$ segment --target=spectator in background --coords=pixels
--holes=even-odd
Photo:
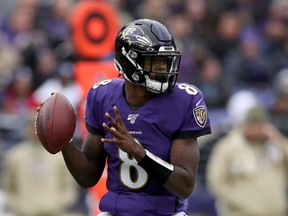
[[[280,70],[275,78],[274,88],[275,90],[276,99],[272,109],[274,112],[283,113],[288,113],[288,68],[284,68]]]
[[[267,103],[266,106],[270,106],[269,102],[272,100],[268,100],[272,94],[271,89],[273,77],[272,71],[269,63],[264,57],[261,48],[261,40],[262,38],[258,36],[257,32],[253,29],[248,28],[243,31],[240,36],[240,42],[235,50],[227,55],[224,61],[224,73],[228,80],[227,85],[229,85],[230,90],[231,94],[240,90],[246,89],[256,92],[263,102]]]
[[[36,108],[37,105],[33,98],[32,94],[33,84],[33,80],[32,73],[31,69],[27,67],[21,66],[15,70],[10,86],[6,90],[4,93],[3,98],[3,102],[0,106],[1,111],[8,113],[14,113],[20,115],[22,118],[22,115]]]
[[[32,80],[32,72],[30,68],[21,66],[15,70],[8,86],[3,92],[0,103],[0,136],[2,136],[4,141],[3,144],[5,150],[11,147],[16,144],[24,138],[25,134],[25,120],[23,116],[27,115],[28,112],[35,109],[37,105],[32,95],[32,89],[33,85]]]
[[[252,91],[246,90],[241,90],[231,95],[227,102],[226,106],[227,118],[230,120],[227,122],[230,126],[231,127],[227,129],[228,131],[235,126],[243,123],[244,119],[246,118],[246,114],[248,110],[255,106],[259,103],[259,99]]]
[[[18,0],[15,4],[12,10],[2,21],[0,25],[0,29],[1,43],[8,44],[16,47],[21,50],[25,48],[30,44],[33,39],[30,34],[33,32],[35,15],[37,10],[37,1],[33,0],[26,1],[22,0]]]
[[[34,85],[33,87],[34,91],[36,89],[46,81],[51,78],[55,75],[58,61],[57,60],[53,50],[49,47],[44,46],[46,47],[41,47],[36,50],[35,49],[34,58],[32,61],[32,68],[34,68],[33,72],[33,81]]]
[[[184,8],[185,6],[184,14],[187,22],[191,24],[189,25],[193,25],[193,32],[191,32],[191,36],[193,37],[193,40],[200,40],[202,43],[204,38],[205,40],[210,33],[211,33],[212,27],[213,22],[211,21],[215,18],[213,14],[208,12],[211,12],[210,7],[208,1],[198,0],[190,0],[184,2]]]
[[[4,164],[5,164],[3,174],[3,188],[7,195],[8,203],[9,207],[16,216],[62,216],[66,209],[68,207],[74,203],[77,193],[77,188],[64,163],[60,155],[50,155],[41,145],[34,130],[34,119],[32,118],[32,114],[29,113],[26,128],[27,136],[23,141],[13,148],[6,152]]]
[[[278,71],[283,67],[288,66],[287,60],[288,56],[288,52],[287,47],[288,44],[287,39],[287,22],[288,21],[283,18],[275,18],[274,15],[270,15],[272,16],[268,17],[264,25],[263,30],[263,36],[264,40],[262,45],[265,59],[269,64],[271,68],[271,72],[274,74]]]
[[[223,71],[221,62],[216,58],[211,56],[205,58],[202,63],[197,73],[197,78],[195,81],[205,96],[205,100],[208,107],[213,113],[213,110],[219,109],[223,109],[225,106],[230,95],[228,90],[227,85],[225,82],[225,76],[223,76]]]
[[[209,188],[215,197],[218,204],[219,215],[222,216],[283,216],[287,215],[287,194],[286,190],[287,186],[288,158],[288,141],[286,137],[282,135],[276,127],[271,124],[266,110],[260,104],[250,108],[246,114],[244,122],[240,125],[236,125],[230,132],[216,143],[213,150],[208,163],[207,178]]]
[[[49,46],[54,49],[55,48],[70,39],[71,29],[70,25],[69,24],[69,18],[72,8],[73,4],[72,0],[53,0],[49,6],[46,10],[46,14],[43,14],[46,16],[44,16],[40,13],[37,14],[37,19],[39,16],[39,18],[38,22],[36,19],[37,25],[39,28],[44,30],[44,31],[47,35],[49,43]]]
[[[13,71],[14,71],[20,66],[22,58],[21,59],[21,55],[18,49],[13,48],[7,45],[2,44],[1,46],[0,44],[0,104],[2,97],[1,99],[2,94],[8,86],[11,81],[13,77]]]
[[[275,18],[277,18],[284,19],[284,20],[288,18],[287,12],[288,8],[288,2],[285,0],[272,0],[268,1],[270,3],[269,8],[269,9],[266,15],[271,16]]]
[[[274,91],[275,99],[270,111],[272,112],[273,118],[272,120],[277,127],[281,130],[281,132],[288,136],[288,127],[287,123],[288,119],[288,68],[286,67],[280,70],[275,77],[274,87]]]
[[[156,0],[158,1],[152,0],[145,0],[136,8],[138,17],[141,18],[148,18],[156,20],[160,22],[165,23],[165,20],[169,17],[171,10],[170,12],[169,2],[165,0]]]
[[[224,11],[224,12],[220,14],[216,22],[215,27],[215,28],[208,36],[206,45],[211,52],[213,54],[219,58],[221,62],[231,50],[233,50],[236,48],[239,41],[239,34],[241,30],[243,24],[242,21],[237,13],[238,12],[230,11]]]
[[[134,18],[132,14],[127,11],[126,9],[128,6],[128,2],[125,0],[110,0],[110,2],[114,9],[117,13],[119,24],[119,26],[123,26],[127,23],[131,22]],[[141,1],[136,2],[139,4],[140,2]],[[135,9],[135,8],[136,7],[132,8]]]
[[[55,76],[51,78],[46,80],[40,87],[35,90],[34,95],[35,99],[39,104],[44,101],[50,96],[52,92],[60,92],[64,94],[70,102],[75,110],[77,110],[79,105],[82,100],[83,95],[83,91],[79,84],[76,83],[74,79],[74,65],[70,62],[63,62],[61,63],[60,63],[56,70],[56,74]]]

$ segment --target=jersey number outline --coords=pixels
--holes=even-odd
[[[186,91],[186,93],[188,93],[190,95],[194,95],[194,96],[198,94],[199,92],[194,86],[184,83],[182,83],[178,85],[178,88]]]
[[[106,79],[108,80],[103,80],[94,84],[92,88],[92,89],[96,90],[95,89],[102,85],[105,85],[113,81],[111,80],[113,79]]]
[[[142,188],[147,184],[149,177],[148,173],[140,166],[139,167],[138,163],[135,158],[134,158],[130,156],[125,152],[123,150],[119,149],[119,157],[121,162],[119,171],[120,173],[120,180],[124,186],[132,190],[138,190]],[[134,178],[133,174],[135,174]]]

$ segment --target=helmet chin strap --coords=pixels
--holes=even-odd
[[[159,94],[165,92],[168,88],[169,85],[168,82],[162,83],[158,81],[154,80],[151,80],[148,75],[145,75],[146,80],[145,83],[141,83],[133,82],[129,79],[123,71],[120,71],[120,73],[123,77],[131,83],[143,86],[144,87],[149,91],[155,93]]]
[[[155,93],[159,94],[165,92],[168,88],[169,85],[168,82],[162,83],[158,81],[154,80],[151,80],[148,75],[145,75],[146,81],[143,83],[132,82],[126,75],[124,72],[120,71],[120,73],[123,77],[131,83],[143,86],[144,87],[149,91]]]
[[[154,93],[159,93],[157,94],[165,92],[168,88],[169,84],[168,82],[163,82],[163,83],[156,80],[151,80],[149,76],[147,75],[145,75],[146,80],[145,83],[146,84],[139,84],[145,86],[147,89],[148,90]]]

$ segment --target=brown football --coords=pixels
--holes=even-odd
[[[76,114],[71,104],[67,98],[61,93],[58,92],[53,94],[44,102],[39,111],[36,118],[35,125],[35,130],[38,136],[40,141],[45,149],[51,154],[55,154],[62,150],[63,147],[68,144],[73,137],[76,125]]]

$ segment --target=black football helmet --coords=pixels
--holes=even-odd
[[[115,54],[114,63],[115,67],[125,79],[133,83],[144,86],[150,91],[156,93],[171,93],[177,80],[181,56],[177,48],[173,37],[164,25],[156,21],[147,19],[140,19],[129,23],[120,30],[115,41]],[[152,71],[153,60],[155,60],[155,58],[160,59],[166,63],[167,68],[167,72],[156,72]],[[152,80],[152,73],[155,73]],[[149,66],[151,67],[147,67],[147,61]],[[144,61],[146,66],[144,68]]]

